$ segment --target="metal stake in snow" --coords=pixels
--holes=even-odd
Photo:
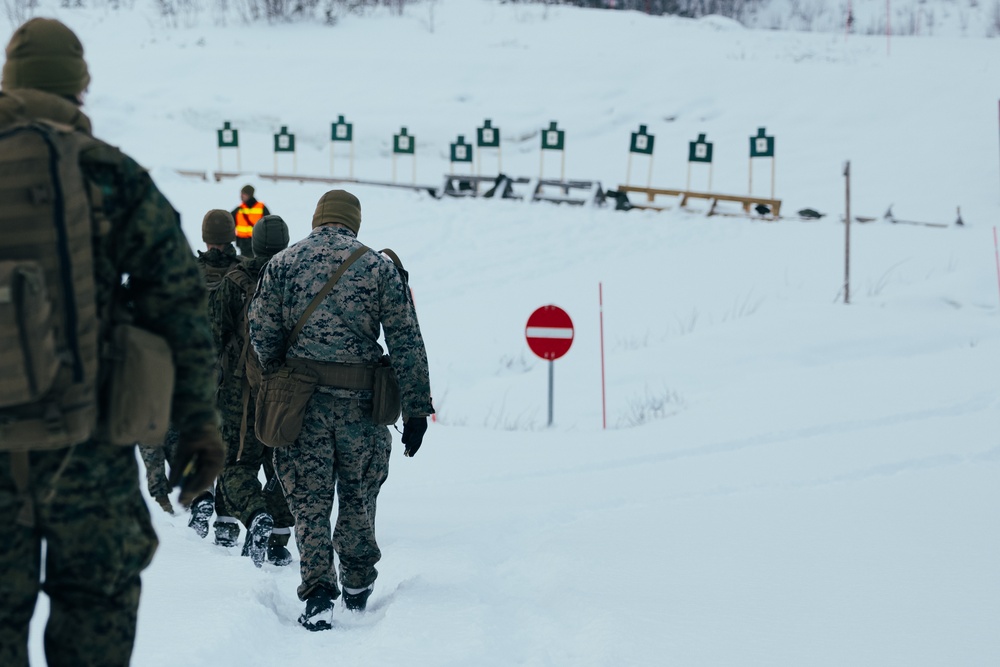
[[[346,121],[344,115],[339,115],[337,121],[331,125],[330,166],[331,178],[336,176],[334,167],[335,147],[338,142],[348,142],[350,154],[349,161],[349,178],[354,179],[354,157],[353,124]]]
[[[603,318],[603,288],[602,283],[599,283],[600,342],[601,352],[601,373],[602,395],[602,428],[606,430],[606,393],[605,370],[604,335]]]
[[[995,250],[995,255],[997,268],[998,280],[998,289],[1000,289],[1000,246],[998,246],[997,232],[997,228],[998,227],[994,226],[993,230]]]
[[[241,171],[241,162],[239,142],[239,131],[231,126],[231,122],[225,121],[222,129],[217,130],[217,140],[219,164],[219,172],[223,172],[223,149],[234,148],[236,153],[236,172]]]
[[[850,304],[850,238],[851,216],[850,174],[850,160],[845,163],[844,173],[846,184],[846,206],[845,227],[846,231],[845,250],[845,266],[844,289],[844,304]]]
[[[574,337],[574,330],[571,318],[565,311],[555,305],[548,305],[537,309],[531,314],[526,325],[525,336],[530,349],[539,357],[549,361],[548,378],[548,427],[553,425],[554,381],[554,360],[563,357],[571,347]]]

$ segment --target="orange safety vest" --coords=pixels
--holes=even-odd
[[[239,206],[235,216],[236,230],[236,236],[239,238],[251,238],[253,227],[257,221],[263,217],[265,205],[262,201],[257,201],[253,207],[247,207],[244,203]]]

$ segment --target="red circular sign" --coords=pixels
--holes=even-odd
[[[525,333],[528,345],[533,352],[540,357],[547,360],[555,360],[566,354],[571,347],[574,337],[574,330],[571,318],[565,311],[555,305],[546,305],[533,312],[528,320]]]

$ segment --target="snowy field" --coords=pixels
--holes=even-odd
[[[200,220],[209,207],[233,208],[244,181],[303,238],[324,185],[269,184],[252,175],[218,184],[183,178],[174,169],[215,169],[214,131],[227,119],[241,129],[244,168],[271,171],[271,134],[284,124],[299,135],[299,173],[328,174],[328,124],[342,113],[355,123],[358,177],[389,179],[391,136],[404,124],[418,140],[418,181],[436,186],[447,169],[447,144],[491,117],[504,134],[504,171],[513,175],[538,176],[538,129],[556,119],[567,132],[567,175],[615,186],[624,178],[628,135],[642,122],[657,136],[654,184],[684,187],[686,144],[703,131],[716,143],[715,189],[738,194],[746,190],[746,139],[762,125],[777,137],[777,192],[789,214],[809,205],[829,215],[816,222],[708,218],[695,211],[631,212],[490,200],[435,200],[426,195],[360,186],[365,244],[396,249],[407,265],[427,345],[438,418],[414,460],[395,453],[380,503],[378,534],[384,555],[368,614],[355,616],[337,608],[334,631],[312,635],[298,627],[297,567],[257,569],[153,508],[162,547],[145,576],[134,663],[137,667],[247,665],[753,665],[992,666],[1000,663],[1000,316],[992,226],[1000,221],[997,125],[998,42],[982,39],[897,39],[888,58],[883,38],[749,31],[717,18],[699,21],[451,0],[438,3],[431,32],[427,9],[343,20],[336,26],[218,26],[207,14],[174,29],[141,10],[87,14],[55,9],[84,39],[94,81],[87,105],[97,133],[146,164],[181,215],[192,246],[200,247]],[[573,349],[555,365],[555,427],[545,429],[547,367],[529,352],[523,336],[528,314],[549,302],[567,309],[577,326]],[[852,228],[852,306],[839,303],[843,278],[843,164],[853,160],[855,214],[879,218],[891,203],[898,217],[952,223],[959,205],[967,227],[927,228],[876,222]],[[598,284],[603,282],[608,430],[602,430]],[[33,660],[40,665],[42,603],[33,628]]]

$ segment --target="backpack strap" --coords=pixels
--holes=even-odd
[[[285,344],[285,355],[294,344],[306,323],[321,303],[348,269],[355,262],[370,249],[366,246],[362,246],[356,250],[344,261],[317,295],[311,301],[293,328]]]

